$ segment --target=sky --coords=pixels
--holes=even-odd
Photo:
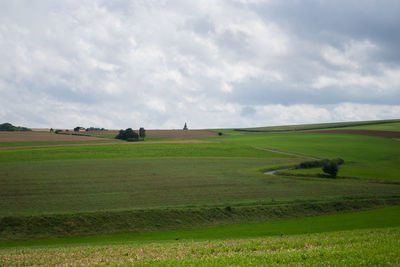
[[[190,129],[270,126],[277,125],[400,118],[400,1],[340,0],[330,1],[318,0],[203,0],[199,1],[175,0],[14,0],[0,2],[0,123],[9,122],[15,125],[41,128],[103,127],[110,129],[132,128],[161,129],[180,129],[186,121]]]

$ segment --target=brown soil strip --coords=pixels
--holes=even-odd
[[[83,146],[96,146],[117,145],[136,145],[157,144],[184,144],[215,143],[220,143],[215,141],[192,140],[179,140],[177,141],[150,141],[128,142],[123,142],[97,143],[75,144],[66,144],[48,145],[28,146],[6,147],[0,147],[0,150],[13,149],[39,148],[61,147]],[[104,137],[99,139],[104,140]]]
[[[107,140],[99,137],[81,136],[69,135],[49,133],[50,132],[40,132],[31,131],[27,132],[0,132],[0,142],[35,142],[58,141],[86,141]]]
[[[337,133],[352,134],[356,134],[370,136],[374,136],[378,137],[396,139],[400,139],[400,132],[396,131],[392,131],[372,130],[355,130],[347,129],[349,130],[341,129],[339,130],[314,130],[309,132],[328,133]]]

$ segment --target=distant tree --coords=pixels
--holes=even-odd
[[[82,127],[78,126],[73,129],[75,132],[79,132],[81,129],[85,129]]]
[[[185,122],[183,130],[188,130],[188,128],[186,122]]]
[[[54,131],[54,129],[52,128],[50,128],[50,132],[53,133]]]
[[[31,129],[24,127],[15,126],[9,123],[2,123],[4,124],[0,124],[0,131],[31,131]]]
[[[146,132],[144,128],[142,126],[139,130],[139,137],[144,139],[146,135]]]
[[[221,136],[224,134],[222,132],[218,132],[218,135]]]
[[[118,135],[114,138],[128,141],[138,141],[139,137],[139,135],[135,132],[131,129],[133,128],[128,128],[125,130],[120,130]]]
[[[325,163],[322,169],[325,173],[328,173],[331,177],[335,178],[337,175],[339,168],[338,163],[333,160],[332,160]]]
[[[87,130],[85,131],[104,131],[107,129],[104,128],[90,127],[85,129]]]

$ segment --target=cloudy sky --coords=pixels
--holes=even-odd
[[[264,1],[250,0],[172,1],[164,0],[17,0],[5,1],[0,2],[0,123],[6,122],[31,127],[63,127],[88,126],[111,128],[182,128],[185,121],[192,128],[239,127],[360,120],[400,118],[400,1],[341,0],[329,1],[268,0]]]

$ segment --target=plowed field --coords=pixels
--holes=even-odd
[[[87,136],[81,136],[71,135],[57,134],[46,132],[29,131],[31,132],[0,132],[0,142],[32,142],[55,141],[85,141],[104,140],[104,138],[93,137]]]

